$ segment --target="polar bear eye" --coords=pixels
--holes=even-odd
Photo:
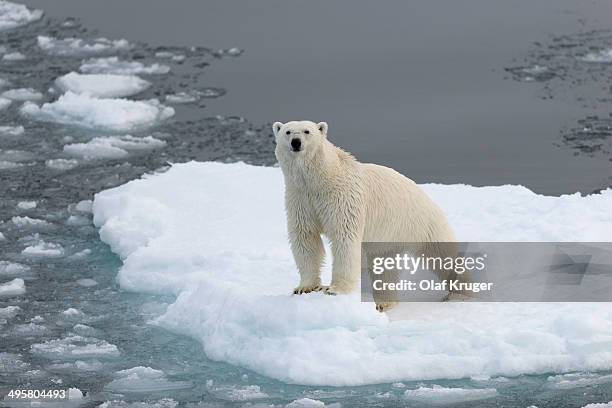
[[[286,135],[290,135],[291,133],[288,129],[286,132]]]
[[[309,134],[310,133],[309,130],[305,130],[304,132],[305,134]]]

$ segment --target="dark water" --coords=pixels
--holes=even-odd
[[[329,121],[331,138],[363,160],[389,165],[420,182],[463,183],[478,185],[521,184],[543,194],[586,193],[611,185],[612,165],[608,156],[590,157],[565,146],[557,147],[564,129],[576,126],[577,121],[591,115],[608,116],[609,104],[585,108],[572,88],[558,83],[567,97],[542,98],[540,84],[505,81],[505,67],[521,64],[537,42],[546,44],[558,36],[611,27],[612,3],[604,0],[577,2],[572,0],[508,1],[465,0],[405,1],[296,1],[266,0],[257,2],[184,0],[176,3],[162,0],[109,0],[102,2],[75,0],[26,0],[27,4],[44,7],[51,16],[75,15],[104,34],[157,44],[200,45],[219,47],[237,46],[247,50],[238,63],[220,63],[206,69],[207,82],[231,89],[226,96],[208,105],[203,113],[239,115],[259,124],[303,118]]]
[[[191,160],[245,161],[267,165],[274,163],[268,122],[301,117],[330,121],[333,139],[363,159],[389,164],[418,180],[478,184],[520,183],[545,193],[589,191],[609,185],[610,163],[604,151],[586,152],[571,145],[583,120],[605,132],[608,106],[598,101],[607,68],[575,66],[562,57],[606,41],[605,33],[576,38],[573,33],[603,27],[612,13],[609,3],[537,2],[533,3],[439,2],[367,4],[363,3],[211,2],[32,0],[26,3],[46,10],[47,18],[23,28],[0,34],[0,45],[27,55],[29,60],[0,65],[0,77],[10,80],[15,87],[32,87],[45,93],[45,101],[55,97],[45,92],[56,77],[78,68],[82,57],[51,57],[36,47],[36,35],[91,38],[99,35],[139,42],[131,51],[120,53],[123,59],[170,63],[172,70],[165,76],[146,76],[154,85],[136,98],[145,99],[193,89],[222,88],[227,94],[186,105],[176,105],[177,116],[149,131],[132,133],[137,137],[152,134],[168,143],[163,149],[133,153],[124,159],[83,161],[74,169],[63,171],[48,169],[45,160],[61,158],[63,145],[100,136],[101,132],[29,120],[18,114],[17,103],[0,113],[1,124],[24,125],[25,133],[21,137],[0,139],[1,152],[22,167],[0,170],[0,231],[8,238],[0,244],[0,260],[27,265],[25,295],[0,299],[0,307],[19,306],[21,312],[0,327],[0,394],[12,388],[77,387],[88,394],[85,406],[96,406],[106,400],[147,401],[150,406],[165,396],[182,406],[243,407],[246,401],[232,400],[233,392],[255,384],[269,396],[251,403],[283,405],[304,396],[349,407],[382,406],[418,406],[402,399],[403,391],[425,385],[472,388],[495,387],[500,395],[494,399],[453,405],[459,407],[508,406],[571,407],[612,400],[612,383],[551,391],[546,375],[501,379],[462,380],[406,383],[404,390],[385,383],[363,387],[307,387],[285,384],[228,364],[207,360],[199,343],[148,324],[172,299],[121,292],[114,279],[121,262],[98,239],[88,213],[79,213],[74,203],[172,162]],[[188,389],[116,394],[105,388],[116,371],[143,365],[163,371],[170,381],[191,381]],[[81,358],[96,368],[89,371],[69,366],[75,359],[66,354],[44,355],[33,352],[32,345],[69,338],[81,334],[83,344],[114,344],[120,354]],[[46,241],[62,245],[66,252],[59,258],[30,258],[21,253],[36,234]],[[546,60],[555,76],[528,83],[503,68],[528,66]],[[8,221],[17,214],[46,220],[51,226],[42,229],[18,228]],[[182,62],[158,61],[155,52],[168,51],[186,56]],[[240,57],[222,56],[214,50],[236,46],[246,50]],[[22,200],[36,200],[39,206],[25,213],[15,207]],[[34,321],[46,331],[23,333],[18,330]],[[85,218],[83,225],[65,224],[70,214]],[[79,286],[78,279],[96,279],[94,287]],[[73,316],[61,313],[72,307],[83,313]],[[91,251],[86,257],[73,257],[83,250]],[[567,32],[569,40],[553,40]],[[64,24],[69,15],[79,19]],[[560,41],[569,46],[554,49]]]

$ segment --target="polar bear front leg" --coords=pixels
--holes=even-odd
[[[320,272],[325,253],[323,243],[320,234],[313,231],[305,231],[297,229],[292,229],[289,234],[292,252],[300,275],[300,285],[294,289],[293,294],[302,294],[314,291],[319,291],[323,289],[320,277]]]
[[[361,242],[356,240],[346,239],[340,239],[332,242],[332,250],[333,260],[331,285],[325,289],[325,293],[332,295],[343,293],[348,293],[352,291],[357,287],[360,276],[361,266]]]

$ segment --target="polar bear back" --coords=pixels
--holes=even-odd
[[[366,200],[366,216],[363,242],[445,242],[456,241],[453,233],[441,210],[423,191],[415,182],[394,170],[384,166],[360,162],[362,183]]]

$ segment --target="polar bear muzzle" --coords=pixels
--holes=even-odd
[[[300,139],[298,138],[293,138],[290,143],[293,152],[299,152],[302,148],[302,143]]]

